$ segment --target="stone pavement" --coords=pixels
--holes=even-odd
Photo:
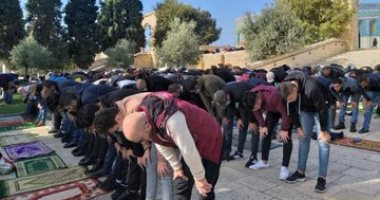
[[[216,200],[223,200],[315,200],[319,199],[336,200],[380,200],[380,153],[346,147],[331,145],[330,161],[327,182],[328,191],[324,194],[318,194],[314,192],[314,188],[318,173],[318,148],[317,144],[314,140],[311,145],[306,175],[308,180],[304,183],[288,184],[278,179],[282,158],[282,148],[271,149],[269,162],[271,166],[270,168],[257,171],[244,168],[245,159],[223,163],[221,170],[219,182],[216,187]],[[64,149],[61,143],[50,135],[46,133],[46,127],[23,130],[21,132],[29,132],[39,134],[39,139],[57,152],[68,166],[76,166],[80,158],[75,158],[70,154],[71,149]],[[380,141],[380,119],[374,119],[372,123],[371,132],[365,135],[353,134],[347,134],[351,136],[358,136],[367,139]],[[294,133],[294,147],[290,167],[291,171],[295,171],[298,151],[298,141]],[[110,193],[96,199],[105,200],[110,199]],[[0,176],[0,179],[14,178],[14,174],[6,176]],[[12,131],[0,134],[14,134],[21,131]],[[249,152],[245,150],[245,158],[248,158]],[[359,123],[361,123],[362,117],[361,116]],[[345,134],[349,131],[345,129]],[[348,116],[346,125],[348,125]]]

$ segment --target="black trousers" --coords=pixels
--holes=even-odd
[[[265,120],[268,131],[268,134],[262,140],[262,160],[268,161],[270,148],[271,146],[272,135],[275,134],[275,129],[281,117],[281,113],[267,112],[267,115]],[[288,133],[289,139],[287,143],[284,143],[283,150],[283,157],[282,166],[288,167],[289,165],[293,144],[292,145],[291,133],[292,127],[290,127],[288,131]]]
[[[126,180],[125,185],[127,186],[127,190],[133,193],[138,193],[140,190],[140,199],[145,199],[146,189],[146,170],[141,169],[139,165],[138,166],[137,158],[133,157],[132,156],[129,162],[128,160],[128,168]]]
[[[178,179],[174,180],[174,188],[175,200],[190,200],[194,183],[194,179],[187,164],[183,161],[182,162],[183,166],[183,170],[186,177],[188,177],[188,180],[180,179]],[[208,183],[212,184],[213,187],[210,193],[209,192],[207,197],[202,197],[199,193],[195,193],[197,194],[195,199],[204,200],[211,200],[215,199],[215,196],[214,189],[219,177],[220,168],[221,164],[219,162],[218,164],[204,159],[202,159],[202,162],[205,169],[205,177],[208,182]]]
[[[123,159],[121,153],[119,153],[116,155],[114,167],[112,173],[116,178],[116,180],[118,180],[124,183],[125,181],[126,183],[127,174],[129,167],[128,161]]]
[[[58,112],[54,112],[53,117],[53,121],[54,119],[53,123],[54,129],[59,130],[60,130],[61,123],[62,121],[62,117],[60,113]]]

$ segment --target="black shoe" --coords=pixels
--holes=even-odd
[[[138,199],[138,192],[125,191],[122,195],[117,198],[117,200],[130,200],[134,199],[132,200]]]
[[[370,132],[368,131],[370,130],[366,129],[363,128],[359,130],[359,134],[364,134]]]
[[[241,158],[245,157],[243,155],[243,154],[237,151],[232,155],[230,156],[229,157],[227,161],[235,160]]]
[[[70,136],[66,136],[66,135],[62,137],[61,140],[62,143],[67,143],[71,142],[71,137]]]
[[[350,132],[353,133],[357,132],[356,126],[353,124],[350,126]]]
[[[70,148],[75,147],[78,145],[74,142],[69,142],[71,143],[67,143],[62,147],[66,148]]]
[[[288,184],[289,183],[304,182],[305,180],[305,175],[298,172],[298,170],[295,172],[285,180]]]
[[[257,163],[257,158],[251,154],[249,160],[246,162],[245,167],[248,168],[252,165],[255,165],[253,164]]]
[[[334,130],[338,130],[345,129],[345,127],[344,123],[342,123],[340,122],[339,124],[333,127]]]
[[[102,169],[103,166],[103,162],[98,160],[99,161],[96,161],[94,165],[93,165],[91,169],[87,170],[87,172],[85,174],[87,175],[94,172],[99,171],[101,169]]]
[[[53,128],[49,130],[48,133],[50,134],[54,133],[58,133],[60,131],[57,129]]]
[[[82,150],[77,147],[78,148],[76,148],[72,151],[72,155],[75,157],[84,156],[85,154]]]
[[[98,184],[97,187],[105,191],[111,191],[119,187],[120,185],[120,184],[116,182],[116,180],[115,176],[111,176],[113,175],[110,176],[104,181]]]
[[[90,158],[85,158],[87,157],[83,158],[83,159],[79,161],[78,165],[80,166],[84,166],[91,165],[95,164],[95,161]]]
[[[315,192],[318,193],[325,193],[326,191],[326,180],[324,178],[320,177],[319,177],[317,181],[317,183],[315,187]]]
[[[113,192],[111,196],[112,200],[117,200],[121,195],[127,191],[127,187],[122,185],[119,185],[115,190],[114,194]]]
[[[65,136],[65,134],[59,131],[60,132],[56,132],[53,136],[56,138],[61,138]]]
[[[90,173],[86,173],[86,175],[90,176],[88,177],[97,178],[104,177],[110,174],[108,173],[103,169],[99,169],[101,170],[94,171]]]

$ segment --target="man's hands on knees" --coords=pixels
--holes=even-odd
[[[200,195],[203,195],[201,196],[207,197],[207,195],[210,191],[211,193],[212,185],[209,183],[208,183],[206,179],[201,179],[203,180],[195,180],[195,185]]]
[[[327,143],[330,142],[331,138],[330,134],[326,131],[321,131],[319,137],[319,139]]]

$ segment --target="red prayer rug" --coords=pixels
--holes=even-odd
[[[331,143],[333,144],[356,148],[368,150],[378,152],[380,152],[380,142],[373,141],[361,139],[357,141],[354,140],[357,140],[350,137],[344,137],[344,138],[337,140],[332,141]]]

